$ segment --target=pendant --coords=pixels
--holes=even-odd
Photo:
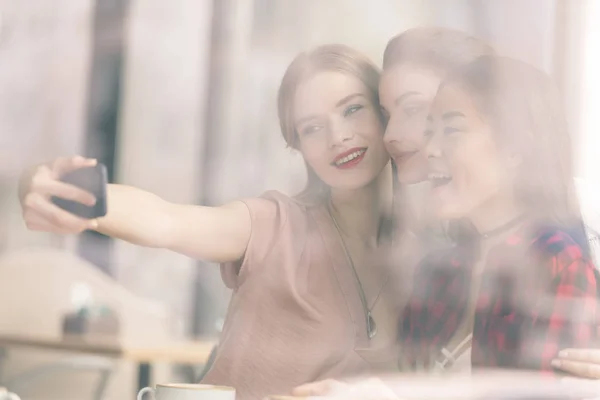
[[[374,319],[369,311],[367,321],[367,328],[368,338],[371,339],[377,334],[377,326]]]

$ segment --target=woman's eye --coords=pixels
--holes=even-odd
[[[449,135],[460,131],[459,129],[452,127],[445,127],[444,129],[444,133],[445,135]]]
[[[433,134],[433,129],[425,129],[424,132],[424,136],[427,137],[427,138],[432,136]]]
[[[422,108],[420,105],[412,105],[404,107],[404,113],[408,116],[412,116],[420,112]]]
[[[301,133],[304,135],[309,135],[313,133],[315,133],[321,130],[322,128],[322,126],[316,125],[311,125],[304,127],[301,131]]]
[[[355,104],[357,105],[351,105],[347,107],[344,111],[343,115],[346,117],[352,115],[364,107],[361,105]]]

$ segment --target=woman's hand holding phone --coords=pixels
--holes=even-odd
[[[48,164],[39,165],[23,175],[20,184],[20,198],[24,219],[28,228],[33,230],[65,234],[76,234],[85,230],[97,228],[97,218],[106,215],[106,176],[105,167],[93,159],[77,156],[70,158],[59,158]]]

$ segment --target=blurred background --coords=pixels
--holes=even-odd
[[[500,53],[528,61],[552,74],[563,94],[577,151],[577,169],[587,201],[596,204],[600,182],[600,114],[595,110],[600,101],[600,0],[109,0],[0,0],[0,299],[0,334],[60,336],[63,315],[85,298],[101,299],[118,311],[123,324],[120,335],[153,335],[173,341],[216,335],[231,293],[222,285],[218,267],[160,250],[135,247],[91,232],[72,238],[26,231],[17,200],[16,180],[24,167],[59,156],[79,154],[97,158],[108,167],[110,181],[138,186],[175,202],[215,205],[274,188],[292,195],[304,185],[304,168],[299,155],[286,148],[280,133],[276,112],[276,92],[285,68],[297,53],[325,43],[341,42],[361,50],[379,64],[388,39],[408,28],[421,25],[439,25],[462,29],[490,41]],[[23,398],[65,399],[90,397],[85,385],[69,385],[79,371],[61,372],[23,388]],[[123,360],[110,379],[104,398],[131,398],[136,386],[135,365]],[[7,376],[60,356],[26,350],[11,352],[3,368]],[[186,379],[183,370],[167,363],[153,371],[164,379]]]

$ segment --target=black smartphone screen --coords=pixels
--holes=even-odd
[[[59,179],[66,183],[76,186],[93,194],[97,200],[95,206],[88,206],[81,203],[56,197],[52,197],[52,202],[59,207],[82,218],[91,219],[105,216],[107,212],[106,194],[107,182],[107,174],[105,165],[98,163],[96,166],[83,168],[67,173]]]

